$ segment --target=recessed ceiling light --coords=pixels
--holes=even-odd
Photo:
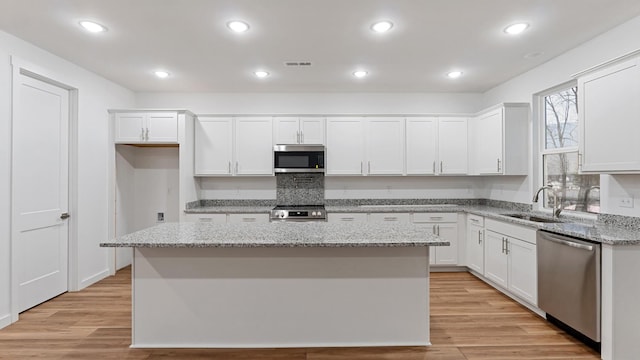
[[[461,76],[462,76],[463,72],[459,71],[452,71],[447,74],[448,77],[453,79],[458,78]]]
[[[368,72],[363,70],[358,70],[353,72],[353,76],[357,77],[358,78],[362,78],[367,76],[368,74]]]
[[[157,70],[159,71],[155,71],[154,73],[158,78],[162,78],[163,79],[169,77],[169,72],[162,70]]]
[[[504,30],[504,32],[511,35],[516,35],[521,33],[526,30],[529,26],[529,24],[525,23],[518,23],[507,26]]]
[[[269,72],[261,70],[254,72],[255,76],[259,78],[264,78],[268,76],[269,76]]]
[[[383,33],[388,31],[393,27],[393,23],[385,20],[386,21],[381,21],[374,23],[371,27],[371,29],[375,32],[379,33]]]
[[[80,26],[81,26],[86,30],[92,33],[98,33],[107,31],[107,28],[104,26],[95,22],[89,21],[84,20],[79,22]]]
[[[247,31],[249,29],[249,25],[247,23],[240,21],[231,21],[227,23],[227,27],[231,30],[239,33]]]

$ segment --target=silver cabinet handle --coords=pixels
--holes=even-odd
[[[244,222],[255,222],[256,220],[257,219],[253,217],[249,218],[243,217],[242,220]]]
[[[145,140],[145,129],[143,128],[141,128],[140,140],[143,141]]]
[[[481,244],[481,230],[478,230],[478,244]]]
[[[509,253],[509,242],[508,238],[505,238],[505,254],[508,255]]]
[[[440,236],[440,226],[438,225],[436,225],[437,233],[438,236]]]
[[[301,131],[300,130],[301,141],[299,142],[303,144],[304,142],[304,133]]]
[[[475,223],[479,223],[479,220],[474,218],[470,218],[469,220]]]
[[[369,160],[368,162],[368,174],[372,173],[371,172],[371,164]]]
[[[231,174],[231,161],[229,161],[228,164],[228,173]]]
[[[498,157],[497,162],[497,171],[500,172],[501,170],[501,161]]]
[[[572,247],[589,251],[593,251],[593,246],[575,242],[569,241],[552,235],[547,233],[545,233],[543,238],[541,239],[547,240],[568,246]]]
[[[384,221],[397,221],[398,218],[396,217],[384,217]]]
[[[342,221],[352,221],[355,219],[352,217],[344,217],[339,219]]]
[[[363,163],[361,160],[361,174],[364,174],[363,169]]]
[[[443,161],[440,161],[440,173],[443,173]]]
[[[64,220],[70,217],[69,213],[65,213],[67,212],[63,213],[60,215],[60,219]]]
[[[435,236],[436,234],[436,225],[433,225],[432,227],[432,231]]]
[[[296,133],[297,139],[298,140],[296,140],[298,144],[301,142],[300,139],[300,131],[297,131]]]
[[[504,246],[505,242],[505,238],[503,236],[502,241],[502,247],[501,252],[504,253],[505,253],[505,244]]]
[[[238,174],[239,165],[237,160],[236,162],[235,167],[235,173]]]
[[[434,159],[433,164],[433,174],[437,173],[436,172],[436,162]]]
[[[149,139],[149,130],[150,129],[146,128],[145,139],[147,142]]]

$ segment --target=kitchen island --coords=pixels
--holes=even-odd
[[[132,279],[132,347],[216,347],[220,348],[257,347],[386,346],[429,346],[429,247],[450,245],[431,233],[431,229],[411,224],[380,224],[282,223],[259,224],[167,223],[127,235],[100,245],[108,247],[134,247]]]

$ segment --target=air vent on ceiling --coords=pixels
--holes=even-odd
[[[308,61],[287,61],[283,64],[287,67],[308,67],[312,66],[312,62]]]

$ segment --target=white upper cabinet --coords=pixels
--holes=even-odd
[[[468,170],[467,133],[467,118],[457,117],[445,117],[439,119],[438,126],[438,161],[436,164],[436,169],[439,174],[446,175],[454,175],[467,174]]]
[[[438,133],[438,117],[421,117],[419,118],[406,118],[406,175],[436,175]]]
[[[274,134],[275,144],[324,144],[324,117],[276,117],[274,120]]]
[[[123,112],[115,114],[115,131],[114,142],[119,143],[139,144],[142,143],[156,143],[173,144],[178,143],[178,118],[176,112]]]
[[[327,119],[326,167],[326,175],[364,175],[364,119],[361,117],[333,117]]]
[[[366,154],[367,159],[365,173],[369,175],[402,175],[404,171],[403,167],[404,163],[405,125],[404,118],[396,117],[381,117],[367,119]]]
[[[466,174],[468,165],[467,142],[467,118],[459,117],[417,117],[413,118],[407,118],[406,133],[406,175],[459,175]]]
[[[233,149],[233,119],[229,117],[199,117],[195,123],[195,175],[232,175]]]
[[[509,104],[503,104],[496,108],[484,112],[470,120],[470,133],[469,137],[470,151],[470,173],[478,175],[526,175],[528,171],[529,159],[528,153],[529,143],[529,118],[530,108],[528,103],[513,103]]]
[[[236,118],[235,145],[235,157],[234,172],[238,175],[273,175],[273,156],[272,127],[272,117],[243,117],[241,118]]]
[[[273,167],[272,121],[270,117],[242,117],[233,119],[229,117],[211,117],[201,116],[196,120],[195,129],[195,148],[194,152],[196,176],[262,175],[273,175]]]
[[[640,58],[635,58],[620,60],[599,67],[579,75],[578,80],[578,112],[581,135],[580,153],[581,157],[581,172],[606,173],[629,173],[640,172],[640,143],[637,138],[640,133]]]

